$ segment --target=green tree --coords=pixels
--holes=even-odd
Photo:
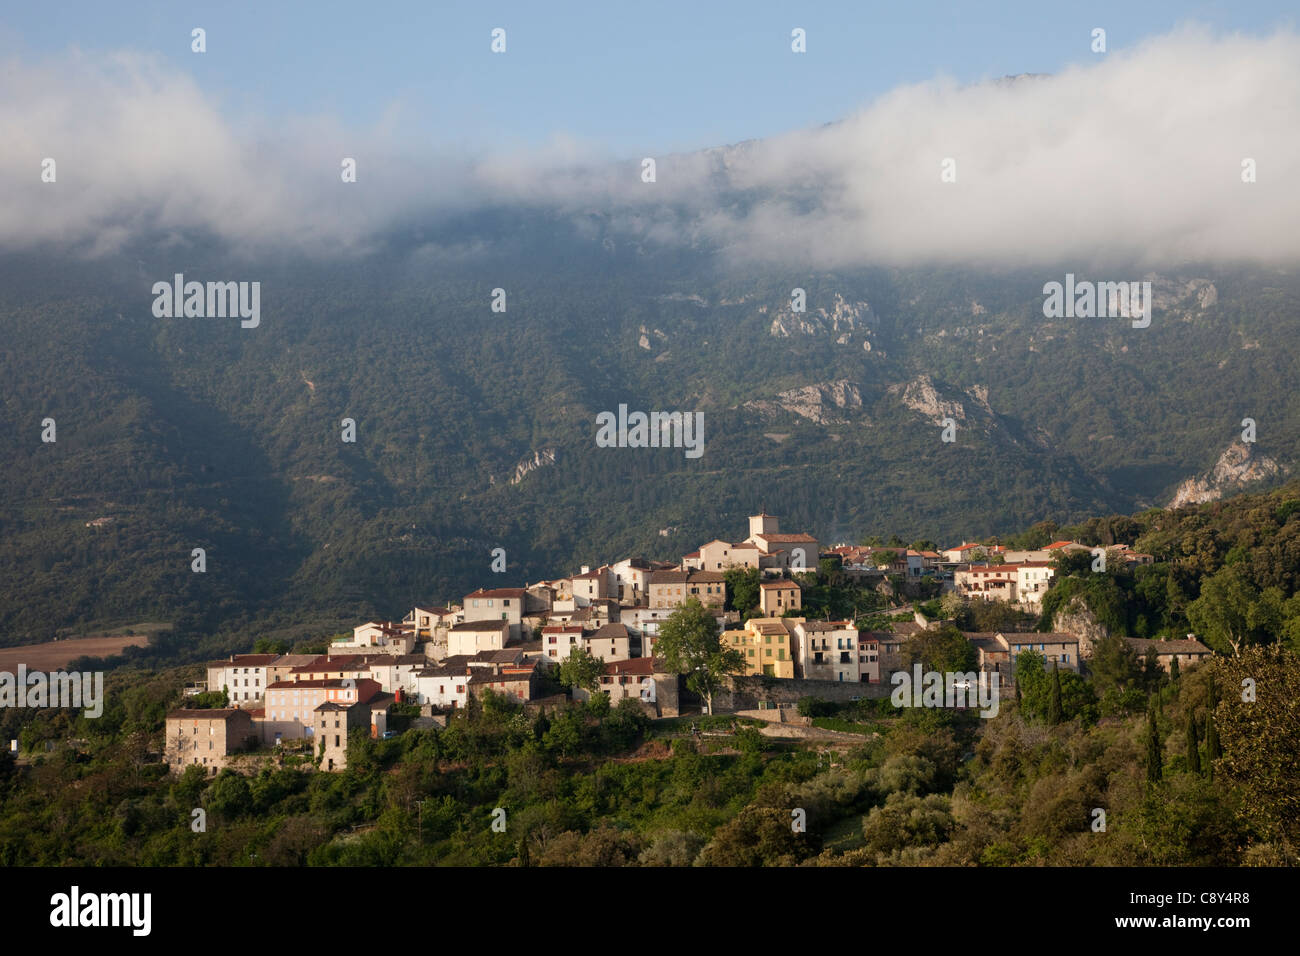
[[[668,617],[661,626],[655,648],[655,656],[662,659],[669,671],[686,675],[686,686],[705,699],[707,713],[712,714],[712,698],[728,675],[741,673],[745,668],[745,660],[739,651],[721,646],[717,619],[695,598],[691,598]]]
[[[743,614],[759,605],[761,576],[758,569],[733,567],[724,572],[729,606]]]
[[[1017,699],[1026,716],[1042,717],[1046,714],[1049,689],[1044,656],[1035,651],[1024,651],[1015,657],[1014,670],[1014,678],[1017,690]]]
[[[1206,748],[1205,771],[1207,778],[1213,779],[1215,762],[1221,755],[1221,749],[1213,712],[1206,714],[1206,725],[1205,740]]]
[[[1155,710],[1153,706],[1148,712],[1147,755],[1147,780],[1151,783],[1157,783],[1162,779],[1163,771],[1163,749]]]
[[[1263,832],[1294,848],[1300,845],[1300,788],[1296,784],[1296,768],[1300,766],[1300,694],[1300,658],[1279,647],[1248,647],[1236,658],[1217,658],[1212,665],[1225,688],[1233,688],[1216,707],[1214,715],[1223,750],[1215,770],[1232,782],[1241,795],[1243,811]]]
[[[725,867],[791,866],[816,853],[818,848],[815,835],[793,832],[790,810],[753,806],[747,806],[735,817],[716,831],[712,840],[701,853],[700,864],[706,866]]]
[[[939,600],[940,613],[943,619],[957,621],[962,618],[967,609],[967,599],[957,591],[950,591],[943,594]]]
[[[251,792],[245,777],[230,770],[222,770],[213,783],[208,792],[208,808],[223,817],[232,818],[251,809]]]
[[[1189,710],[1187,717],[1186,730],[1187,761],[1189,772],[1200,775],[1201,766],[1198,731],[1194,713]]]
[[[927,671],[967,673],[975,670],[977,663],[977,653],[974,645],[952,624],[937,628],[927,629],[919,633],[906,645],[907,663],[909,667],[919,661]]]
[[[1099,691],[1115,690],[1121,693],[1139,681],[1143,668],[1132,646],[1122,637],[1116,634],[1109,634],[1095,643],[1089,667]]]
[[[1213,779],[1215,763],[1222,755],[1219,737],[1216,724],[1215,713],[1218,703],[1218,692],[1216,683],[1211,679],[1209,686],[1205,736],[1205,770],[1207,778]]]
[[[1188,618],[1196,632],[1209,646],[1222,653],[1239,654],[1246,645],[1270,642],[1280,625],[1281,609],[1280,593],[1274,587],[1262,593],[1256,588],[1239,563],[1223,568],[1202,582],[1200,596],[1187,607]]]
[[[561,684],[573,688],[580,688],[594,693],[599,688],[599,680],[604,670],[604,659],[593,656],[584,647],[578,646],[571,650],[568,657],[559,665],[558,678]]]
[[[1054,662],[1052,681],[1048,703],[1047,717],[1048,723],[1055,725],[1061,723],[1063,718],[1061,681],[1060,677],[1059,666]]]

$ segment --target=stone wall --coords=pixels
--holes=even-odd
[[[675,717],[680,715],[682,691],[682,681],[679,675],[661,674],[657,673],[654,675],[656,695],[655,708],[659,717]]]
[[[816,697],[828,701],[845,702],[856,698],[871,699],[888,698],[894,689],[889,682],[871,683],[766,678],[755,676],[731,678],[731,688],[721,690],[714,696],[713,707],[715,713],[759,709],[760,702],[764,702],[770,707],[796,704],[802,697]]]

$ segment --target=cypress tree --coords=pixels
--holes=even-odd
[[[1153,706],[1148,713],[1147,768],[1147,782],[1156,783],[1162,779],[1162,743],[1159,733],[1155,708]]]
[[[1221,748],[1213,714],[1207,714],[1206,723],[1206,735],[1205,739],[1206,747],[1205,773],[1209,779],[1213,779],[1215,761],[1221,757]]]
[[[1201,765],[1199,749],[1199,741],[1197,725],[1193,714],[1189,712],[1187,719],[1186,732],[1187,760],[1189,771],[1195,774],[1201,774]]]
[[[1207,778],[1213,779],[1215,761],[1220,758],[1222,753],[1214,715],[1218,701],[1217,686],[1211,681],[1209,695],[1209,704],[1206,717],[1205,746],[1206,750],[1205,771]]]
[[[1053,674],[1053,680],[1048,703],[1048,723],[1055,725],[1061,723],[1063,718],[1062,703],[1062,696],[1059,672],[1059,667],[1054,663]]]
[[[1178,682],[1180,675],[1180,669],[1177,656],[1174,656],[1171,663],[1169,674],[1171,683],[1175,683]]]

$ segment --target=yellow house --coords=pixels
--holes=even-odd
[[[795,581],[787,579],[776,581],[768,581],[760,584],[760,610],[764,615],[779,616],[790,610],[801,610],[801,588]]]
[[[722,633],[721,640],[725,646],[739,650],[746,661],[745,676],[761,675],[791,679],[795,677],[792,629],[795,624],[804,622],[802,618],[751,618],[742,630],[727,630]]]

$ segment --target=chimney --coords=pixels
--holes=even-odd
[[[581,568],[581,574],[588,574],[590,571],[590,567],[587,565],[583,565]]]

